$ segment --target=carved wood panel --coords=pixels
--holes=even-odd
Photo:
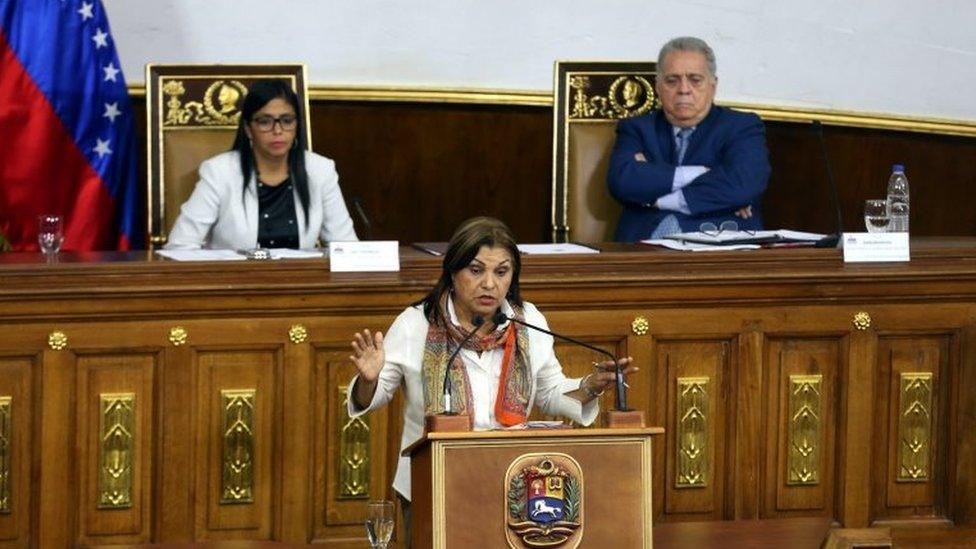
[[[898,517],[941,517],[946,513],[946,417],[949,409],[947,391],[951,360],[952,335],[882,336],[878,343],[878,372],[875,426],[878,454],[874,460],[876,473],[873,484],[873,518]]]
[[[296,472],[275,470],[275,458],[281,434],[280,399],[282,358],[280,349],[261,347],[252,349],[198,350],[197,357],[196,470],[196,539],[272,539],[273,507],[276,498],[279,475],[288,475]]]
[[[658,486],[663,486],[664,496],[663,509],[655,510],[664,520],[719,519],[725,514],[726,480],[726,447],[729,416],[728,375],[736,369],[731,351],[734,342],[726,339],[697,339],[693,340],[656,340],[656,367],[655,376],[662,390],[657,394],[667,397],[658,406],[664,405],[666,421],[665,447],[659,453],[665,461],[664,475],[658,477]]]
[[[314,474],[313,539],[322,540],[337,537],[361,537],[365,535],[363,527],[367,501],[373,499],[394,499],[391,486],[392,482],[388,466],[395,467],[396,461],[390,458],[389,449],[399,450],[399,426],[391,430],[390,414],[401,405],[393,401],[384,409],[352,419],[347,414],[345,390],[357,370],[348,357],[350,353],[348,341],[316,344],[313,351],[314,419],[313,424],[314,456],[312,465]]]
[[[32,376],[38,365],[38,355],[0,356],[0,544],[27,547],[30,539],[32,476],[31,456],[33,452],[33,426],[36,416],[33,412],[33,396],[35,386]]]
[[[821,515],[832,516],[835,491],[835,463],[837,420],[836,380],[841,364],[841,339],[789,337],[769,339],[765,359],[767,410],[765,426],[765,452],[761,514],[762,518]]]
[[[80,542],[85,543],[144,543],[150,541],[153,492],[152,486],[155,394],[156,353],[131,351],[123,352],[97,352],[80,353],[77,359],[77,418],[79,498],[78,514]]]

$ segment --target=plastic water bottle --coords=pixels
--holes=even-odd
[[[910,208],[909,193],[909,184],[908,179],[905,174],[904,166],[900,164],[895,164],[892,168],[892,173],[888,181],[887,194],[887,205],[890,218],[889,232],[909,232],[909,212]]]

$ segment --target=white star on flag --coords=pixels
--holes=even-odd
[[[99,28],[100,29],[96,29],[96,32],[92,39],[95,43],[97,49],[108,46],[107,41],[108,34],[103,31]]]
[[[109,118],[112,123],[114,123],[116,117],[120,116],[121,112],[118,107],[118,102],[109,104],[105,102],[105,112],[103,115],[103,117]]]
[[[104,67],[103,69],[105,73],[104,81],[111,81],[116,82],[116,75],[121,71],[115,68],[113,63],[111,63]]]
[[[111,154],[113,151],[109,147],[110,140],[106,140],[96,139],[97,143],[93,150],[98,154],[100,159],[107,154]]]
[[[77,11],[82,17],[84,21],[90,18],[93,18],[93,12],[92,12],[94,5],[93,3],[87,3],[83,2],[81,8]]]

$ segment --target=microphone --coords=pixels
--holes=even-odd
[[[616,409],[622,411],[627,410],[626,396],[623,376],[620,369],[615,356],[607,351],[571,337],[555,333],[546,329],[528,323],[505,314],[499,309],[492,317],[492,321],[496,326],[508,320],[526,327],[575,344],[597,352],[610,358],[613,362],[615,366],[615,374],[616,394],[615,405]]]
[[[352,202],[355,210],[359,218],[362,223],[365,240],[371,240],[372,227],[370,222],[362,205],[360,197],[352,197]]]
[[[446,362],[443,389],[443,404],[444,414],[449,415],[453,415],[451,398],[452,392],[451,383],[449,375],[453,361],[465,344],[477,331],[480,326],[484,324],[484,319],[481,315],[476,315],[470,320],[474,327],[461,341]]]
[[[832,248],[836,246],[843,232],[843,227],[840,203],[837,187],[833,175],[831,165],[827,151],[824,138],[822,124],[819,120],[813,120],[812,123],[820,144],[823,160],[825,166],[832,199],[832,204],[834,208],[836,217],[836,232],[826,236],[815,243],[815,247],[820,248]]]

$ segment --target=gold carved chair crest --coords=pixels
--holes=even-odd
[[[300,108],[305,111],[297,114],[304,120],[307,147],[311,149],[306,69],[303,64],[271,65],[176,65],[148,64],[146,68],[147,154],[148,183],[147,206],[150,248],[157,248],[163,245],[184,201],[190,196],[198,179],[198,167],[203,160],[231,148],[236,134],[243,100],[251,83],[259,79],[276,78],[289,82],[298,95]]]
[[[556,61],[554,71],[554,117],[552,206],[551,215],[553,242],[592,242],[611,241],[621,210],[620,206],[610,195],[606,185],[606,176],[614,140],[617,120],[647,113],[658,104],[654,89],[656,66],[655,62],[597,61],[570,62]]]

